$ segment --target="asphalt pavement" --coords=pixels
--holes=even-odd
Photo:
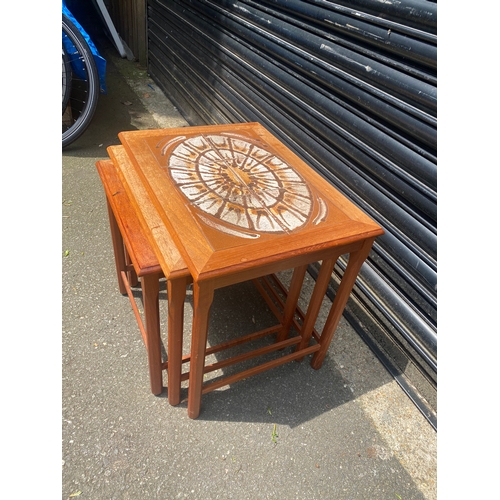
[[[62,153],[62,499],[122,500],[162,499],[269,499],[398,500],[435,499],[437,495],[437,434],[347,322],[342,320],[321,370],[312,370],[308,359],[287,364],[203,396],[201,414],[195,421],[187,417],[187,384],[183,384],[183,400],[179,406],[169,406],[165,391],[158,397],[150,393],[146,353],[128,298],[119,293],[114,266],[105,197],[95,166],[96,161],[107,158],[106,147],[118,144],[119,131],[184,126],[188,124],[138,63],[120,58],[112,46],[99,47],[107,61],[107,94],[100,96],[95,118],[82,136]],[[233,332],[257,328],[270,314],[258,293],[248,283],[218,291],[213,306],[208,340],[214,344]],[[166,331],[166,291],[163,285],[160,297],[162,331]],[[191,295],[186,298],[185,335],[189,339]],[[330,302],[325,299],[319,321],[323,321]]]

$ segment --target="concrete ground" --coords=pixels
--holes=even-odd
[[[433,499],[437,497],[436,433],[346,321],[342,321],[322,368],[315,372],[304,358],[203,396],[200,418],[188,419],[185,399],[176,408],[169,405],[165,391],[159,398],[150,393],[145,349],[128,300],[118,292],[104,194],[94,163],[107,157],[106,146],[117,144],[119,131],[188,125],[137,63],[119,58],[111,46],[102,53],[108,61],[107,76],[108,94],[100,96],[97,112],[90,127],[79,140],[63,151],[62,166],[62,482],[61,497],[100,500],[123,499],[281,499],[388,500]],[[244,283],[216,294],[208,340],[214,344],[235,331],[252,331],[271,316],[253,286]],[[164,287],[161,294],[162,330],[166,329],[166,293]],[[186,301],[185,330],[189,339],[191,304],[189,293]],[[329,304],[326,298],[319,322],[323,321]]]

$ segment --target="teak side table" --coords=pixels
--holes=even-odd
[[[196,419],[200,413],[202,395],[215,387],[203,385],[209,313],[215,289],[289,269],[295,269],[284,310],[284,317],[275,345],[292,340],[296,352],[281,358],[280,363],[314,353],[311,363],[316,370],[321,366],[361,265],[367,257],[375,238],[383,233],[382,229],[259,124],[247,123],[157,130],[122,132],[119,137],[159,216],[173,239],[193,278],[194,311],[189,378],[188,416]],[[318,312],[336,261],[342,254],[349,254],[348,264],[325,325],[317,344],[309,346]],[[308,264],[322,260],[321,269],[297,340],[288,337],[302,282]],[[278,365],[272,362],[242,373],[247,376]],[[160,245],[154,247],[163,270],[163,262]],[[159,236],[151,230],[149,235],[155,242]]]

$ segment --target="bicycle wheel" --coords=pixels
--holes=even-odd
[[[66,108],[63,106],[62,123],[62,144],[63,148],[77,139],[89,125],[93,117],[97,104],[99,93],[99,78],[97,68],[91,51],[87,43],[72,21],[63,14],[62,19],[63,71],[63,104],[65,93],[68,99]],[[70,76],[65,72],[69,68],[64,63],[64,53],[68,58],[70,69]],[[65,82],[70,84],[65,90]]]

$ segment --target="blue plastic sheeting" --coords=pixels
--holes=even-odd
[[[87,33],[71,13],[66,6],[64,0],[62,1],[62,13],[68,17],[79,31],[87,43],[93,55],[97,68],[100,84],[100,92],[107,95],[107,90],[105,81],[106,71],[106,61],[99,53],[97,49]],[[72,61],[72,68],[75,73],[81,77],[83,70],[83,65],[79,64],[77,59],[76,62]],[[69,40],[62,40],[65,45],[65,48],[68,54],[75,53],[76,50]]]

